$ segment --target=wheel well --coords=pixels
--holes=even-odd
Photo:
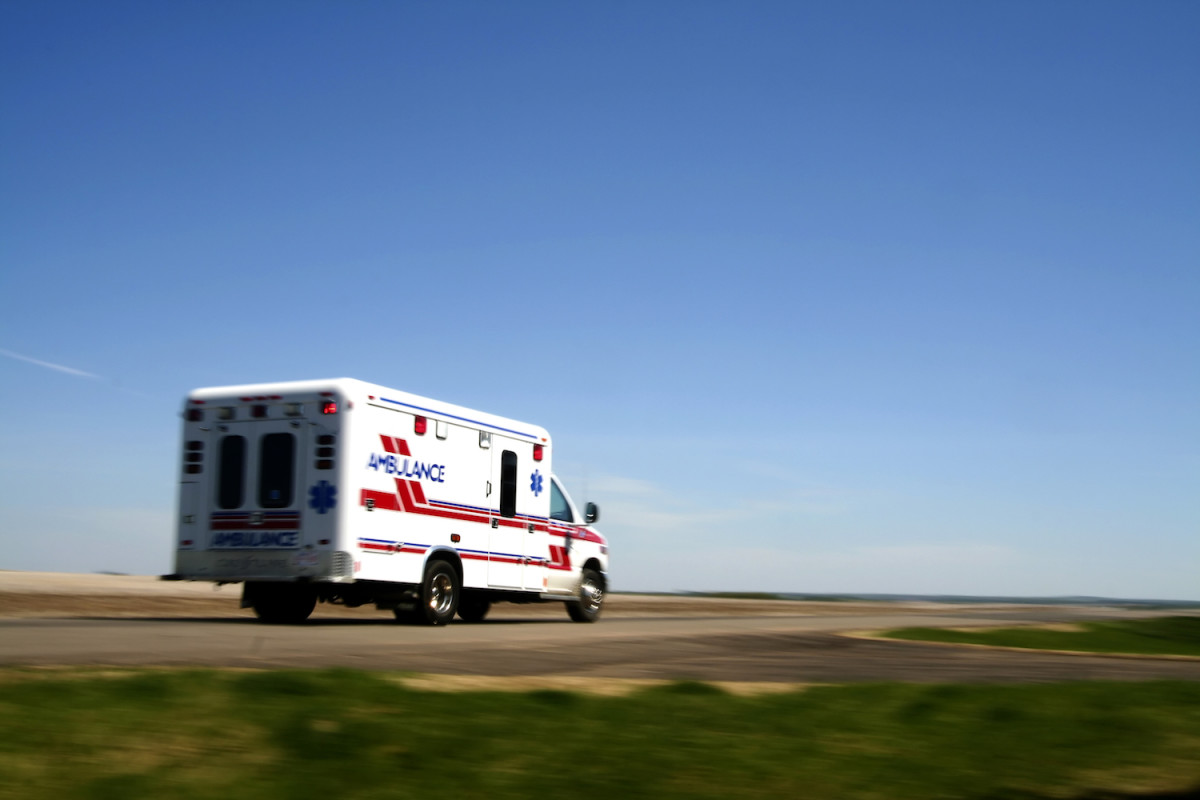
[[[432,551],[428,556],[425,563],[426,567],[435,560],[447,561],[458,573],[460,584],[463,578],[463,566],[460,557],[456,551],[446,549]]]
[[[597,559],[591,558],[586,561],[583,566],[583,569],[591,569],[600,575],[606,586],[607,580],[605,573],[601,565]]]

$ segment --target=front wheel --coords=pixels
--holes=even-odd
[[[578,602],[566,602],[567,611],[572,621],[589,623],[596,621],[600,615],[604,599],[604,580],[600,573],[591,569],[584,569],[582,573]]]
[[[461,580],[456,569],[448,562],[441,560],[434,560],[427,566],[424,579],[421,585],[420,598],[415,612],[418,621],[429,625],[438,626],[445,625],[452,620],[458,607],[461,593]]]

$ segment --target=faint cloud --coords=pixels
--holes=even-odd
[[[103,381],[111,385],[114,389],[148,399],[156,399],[154,396],[141,391],[124,386],[118,380],[105,378],[104,376],[99,375],[75,368],[37,359],[5,349],[0,348],[0,355],[66,374],[88,379]]]
[[[0,354],[10,358],[39,366],[67,374],[90,379],[98,379],[103,380],[102,376],[97,375],[86,371],[37,359],[0,348]]]

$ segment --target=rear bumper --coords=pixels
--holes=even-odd
[[[302,579],[325,582],[353,582],[353,560],[350,553],[339,551],[289,550],[265,550],[179,550],[176,554],[175,579],[232,582],[260,580],[274,581]]]

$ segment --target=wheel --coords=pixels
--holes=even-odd
[[[573,621],[590,623],[596,621],[600,615],[604,599],[604,580],[600,573],[594,570],[585,568],[582,573],[578,602],[566,602],[567,613]]]
[[[425,576],[420,588],[420,598],[416,610],[416,615],[419,622],[430,625],[438,626],[448,624],[456,613],[461,595],[461,580],[456,569],[448,562],[441,560],[430,561],[426,569]]]
[[[259,585],[254,588],[251,604],[259,620],[268,624],[298,624],[304,622],[312,613],[317,602],[316,592],[309,587],[297,584]]]
[[[490,610],[491,601],[480,595],[467,594],[462,598],[458,608],[458,615],[463,621],[473,623],[482,621]]]

